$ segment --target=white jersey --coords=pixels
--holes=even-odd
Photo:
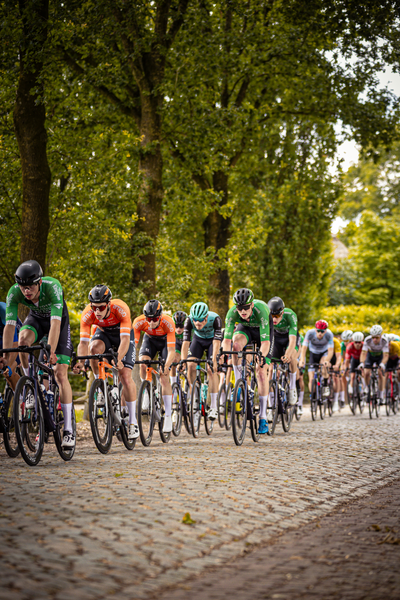
[[[364,342],[362,350],[369,352],[371,356],[377,356],[383,353],[389,353],[389,344],[386,338],[382,335],[378,343],[374,342],[371,335],[364,340]]]

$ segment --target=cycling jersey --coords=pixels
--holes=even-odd
[[[346,360],[351,360],[349,359],[353,357],[358,360],[359,360],[362,350],[362,346],[361,344],[358,350],[353,341],[347,346],[346,350],[346,354],[345,356]]]
[[[298,330],[297,317],[296,313],[292,310],[288,308],[285,308],[283,314],[281,321],[277,324],[274,324],[274,333],[280,334],[297,335]]]
[[[317,337],[317,333],[316,329],[311,329],[306,332],[306,334],[303,342],[303,346],[309,347],[310,352],[314,354],[321,354],[325,353],[328,349],[334,347],[333,337],[333,333],[328,329],[326,330],[324,335],[321,339]]]
[[[145,316],[142,314],[134,320],[133,327],[135,334],[135,343],[137,344],[140,339],[140,332],[142,331],[151,337],[166,337],[168,347],[169,346],[175,346],[175,324],[172,318],[168,315],[162,314],[159,325],[153,329],[150,328]]]
[[[363,347],[363,351],[368,351],[371,356],[376,356],[382,353],[389,353],[389,345],[386,338],[382,335],[378,343],[373,342],[371,334],[364,341]]]
[[[338,339],[334,337],[333,339],[334,347],[334,354],[339,353],[341,353],[341,343]]]
[[[20,304],[27,306],[37,319],[56,319],[61,321],[62,317],[68,314],[66,305],[63,302],[63,291],[60,282],[56,279],[49,277],[43,277],[40,289],[40,294],[38,303],[27,300],[20,289],[18,284],[14,284],[10,289],[7,296],[6,323],[11,325],[16,326],[17,322],[18,306]]]
[[[398,341],[394,341],[389,343],[389,356],[391,357],[396,356],[400,356],[400,342]]]
[[[347,346],[345,342],[343,341],[341,341],[340,345],[341,351],[340,349],[342,356],[345,356]]]
[[[2,347],[2,341],[4,328],[6,324],[6,303],[2,302],[0,302],[0,347]],[[20,328],[22,324],[19,318],[17,320],[17,325],[15,329],[14,337],[13,342],[17,342],[18,340],[18,335]]]
[[[192,331],[195,336],[208,340],[211,339],[220,340],[222,339],[222,335],[221,331],[222,327],[222,321],[219,315],[215,312],[209,311],[208,314],[207,322],[204,327],[200,330],[196,329],[194,325],[192,317],[188,317],[185,322],[183,336],[183,341],[191,341]]]
[[[250,316],[249,320],[243,319],[235,306],[228,311],[225,322],[225,333],[224,335],[225,339],[232,339],[235,325],[240,324],[244,325],[247,327],[259,329],[260,339],[261,342],[270,340],[270,322],[269,324],[270,311],[268,305],[264,302],[260,300],[253,300],[254,305],[252,313]]]
[[[112,332],[117,333],[121,336],[129,336],[132,328],[130,313],[130,310],[126,303],[118,299],[110,301],[109,313],[106,318],[97,318],[95,311],[92,309],[90,304],[86,306],[81,316],[80,339],[81,341],[86,342],[90,341],[90,336],[91,326],[94,325],[102,329],[106,329]]]

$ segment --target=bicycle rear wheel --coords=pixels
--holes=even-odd
[[[356,414],[356,410],[358,402],[357,393],[355,390],[357,389],[357,383],[355,380],[354,383],[353,393],[348,393],[349,402],[349,406],[352,413],[354,415]]]
[[[104,398],[104,381],[101,379],[96,379],[92,384],[89,393],[89,417],[93,439],[98,450],[103,454],[107,454],[111,448],[112,440],[112,409],[108,394],[108,386],[106,396]]]
[[[192,435],[191,420],[190,410],[191,408],[191,398],[189,398],[189,396],[188,391],[182,391],[182,399],[183,419],[186,430],[189,435]]]
[[[393,382],[393,398],[392,409],[394,414],[398,413],[399,393],[399,385],[396,377]]]
[[[253,397],[252,408],[248,405],[248,410],[249,414],[251,435],[254,442],[258,442],[260,435],[258,432],[259,418],[258,420],[259,415],[259,411],[258,396],[257,387],[255,387],[253,391],[254,393]]]
[[[71,460],[75,452],[75,446],[72,448],[64,449],[62,446],[63,433],[64,417],[61,407],[60,400],[60,395],[58,387],[55,387],[54,402],[54,416],[56,424],[56,428],[53,433],[54,438],[57,449],[61,458],[65,461]],[[76,418],[74,405],[72,403],[72,415],[71,419],[72,431],[76,440]]]
[[[217,397],[218,417],[218,423],[221,429],[225,427],[225,416],[226,394],[226,386],[224,382],[219,388]]]
[[[4,445],[8,455],[12,458],[17,457],[20,452],[16,435],[14,421],[14,394],[11,388],[7,386],[5,390],[4,405],[4,431],[3,433]]]
[[[241,446],[244,440],[246,431],[247,413],[247,400],[245,392],[245,383],[243,379],[239,379],[236,383],[233,396],[232,411],[232,427],[233,437],[236,445]]]
[[[199,433],[201,421],[201,412],[200,389],[200,382],[196,379],[192,386],[191,403],[191,416],[190,414],[191,422],[191,428],[193,437],[196,438],[199,436]]]
[[[392,393],[392,383],[388,376],[386,380],[385,393],[386,405],[385,403],[386,412],[387,416],[390,416],[391,409],[393,400]],[[393,392],[394,390],[394,384],[393,386]]]
[[[147,447],[151,444],[155,423],[155,414],[154,399],[151,393],[151,384],[149,380],[144,380],[141,385],[138,397],[138,413],[137,411],[139,433],[142,444]]]
[[[30,377],[24,376],[19,379],[17,384],[14,396],[14,422],[15,432],[21,454],[26,463],[30,466],[34,466],[38,464],[43,453],[45,433],[43,413],[39,395],[36,399],[34,408],[27,410],[25,406],[28,395],[35,397],[35,389],[33,380]]]
[[[310,404],[312,420],[315,421],[317,418],[318,404],[316,392],[316,386],[315,379],[313,379],[312,382],[311,386],[310,399]]]
[[[119,430],[120,432],[122,441],[127,450],[131,451],[134,449],[136,442],[137,438],[135,438],[131,440],[129,438],[129,418],[130,417],[126,416],[121,419],[122,422]]]
[[[284,392],[281,392],[281,402],[283,411],[282,416],[282,423],[283,431],[287,433],[290,430],[292,418],[292,412],[293,410],[289,403],[288,399],[289,395],[289,386],[287,381],[282,380],[281,386],[284,387]]]
[[[232,386],[231,382],[229,382],[226,387],[226,398],[224,418],[225,429],[228,430],[232,429],[231,428],[232,422],[232,398],[233,394],[232,391]]]
[[[269,406],[267,409],[267,415],[269,414],[270,418],[268,420],[268,435],[272,436],[274,434],[279,415],[278,410],[278,398],[277,385],[276,381],[270,381],[268,401],[268,404],[272,404],[270,403],[273,402],[273,406]],[[273,399],[271,402],[271,396],[272,395]]]
[[[203,396],[204,416],[204,420],[205,428],[207,435],[211,436],[214,426],[214,424],[215,420],[211,420],[209,417],[209,411],[211,407],[211,399],[209,390],[205,399],[204,389],[202,390]]]
[[[175,381],[172,387],[172,431],[173,435],[177,437],[181,433],[183,417],[183,405],[181,392],[181,388]]]
[[[330,400],[330,398],[326,399],[327,400],[322,399],[319,405],[320,413],[320,417],[323,421],[326,415],[327,407],[328,409],[328,413],[330,417],[332,414],[332,404]]]
[[[372,419],[374,414],[374,398],[372,389],[372,383],[370,382],[368,386],[368,403],[369,415],[370,419]]]

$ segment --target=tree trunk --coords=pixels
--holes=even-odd
[[[16,136],[19,148],[21,160],[23,194],[22,207],[21,245],[20,254],[21,262],[30,259],[36,259],[45,269],[46,250],[49,227],[49,199],[51,175],[47,159],[47,133],[45,127],[45,108],[42,100],[43,88],[40,78],[43,63],[40,59],[47,36],[48,0],[40,0],[36,2],[29,0],[20,0],[19,5],[23,28],[23,36],[20,52],[20,74],[13,117]]]
[[[230,286],[229,275],[225,256],[219,256],[219,250],[225,254],[230,237],[230,229],[231,219],[223,217],[220,208],[226,205],[228,200],[228,175],[221,171],[213,173],[213,188],[220,195],[220,199],[219,203],[206,218],[204,222],[205,238],[205,248],[212,247],[214,252],[214,256],[215,270],[211,275],[209,280],[211,288],[209,296],[209,308],[224,318],[229,308]]]

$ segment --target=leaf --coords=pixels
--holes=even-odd
[[[192,519],[189,512],[186,512],[182,520],[182,523],[188,525],[192,525],[196,523],[196,521]]]
[[[123,476],[123,473],[116,473],[114,476],[117,478]]]

